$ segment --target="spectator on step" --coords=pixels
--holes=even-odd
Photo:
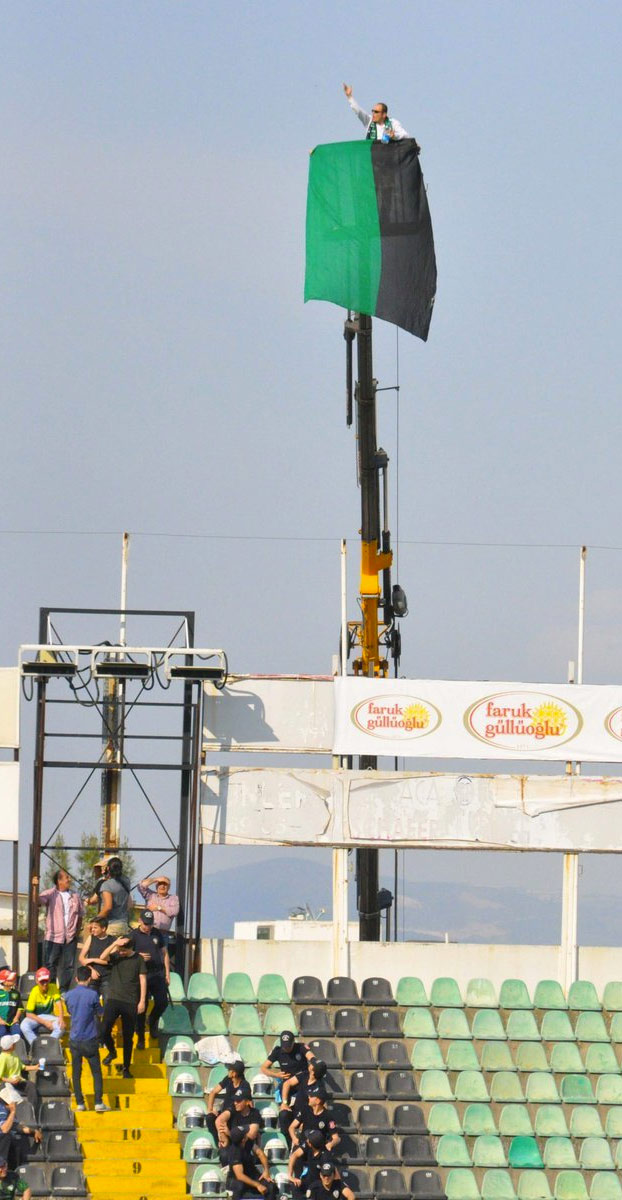
[[[79,963],[89,967],[91,971],[91,985],[105,998],[106,985],[110,972],[110,964],[101,958],[103,951],[109,947],[115,939],[108,931],[108,923],[105,918],[98,916],[92,919],[89,924],[89,932],[83,944],[79,957]]]
[[[319,1179],[310,1185],[306,1193],[309,1200],[328,1200],[327,1194],[334,1200],[356,1200],[355,1194],[339,1177],[334,1163],[324,1158],[319,1167]]]
[[[268,1161],[263,1151],[257,1142],[247,1142],[242,1127],[234,1127],[231,1131],[229,1145],[221,1149],[219,1153],[221,1164],[228,1172],[226,1180],[227,1191],[231,1192],[232,1200],[239,1200],[251,1190],[270,1197],[276,1195],[276,1187],[271,1178]]]
[[[112,1032],[117,1019],[121,1018],[123,1042],[123,1064],[120,1070],[123,1078],[132,1078],[131,1065],[134,1032],[137,1014],[145,1012],[147,987],[147,969],[144,961],[136,951],[132,935],[124,935],[117,938],[102,954],[102,960],[111,964],[102,1019],[101,1039],[108,1052],[102,1061],[106,1066],[116,1060],[117,1054]]]
[[[16,1104],[0,1096],[0,1156],[7,1161],[11,1168],[15,1169],[21,1166],[27,1161],[28,1157],[42,1140],[41,1130],[19,1123]],[[3,1193],[0,1189],[0,1198]]]
[[[100,1003],[97,991],[89,986],[91,979],[91,968],[87,965],[79,965],[76,972],[77,986],[67,993],[66,1003],[71,1019],[71,1027],[69,1045],[72,1058],[72,1078],[77,1110],[84,1111],[86,1107],[81,1082],[83,1058],[88,1062],[92,1074],[94,1089],[94,1108],[96,1112],[111,1111],[103,1101],[103,1083],[99,1051],[100,1039]]]
[[[319,1131],[325,1139],[324,1146],[326,1151],[333,1151],[340,1141],[340,1136],[336,1123],[327,1106],[327,1093],[323,1085],[315,1085],[308,1095],[307,1105],[296,1109],[289,1131],[293,1146],[302,1143],[307,1132],[311,1129]]]
[[[107,876],[101,886],[100,893],[100,909],[98,915],[108,921],[108,934],[118,937],[127,934],[129,929],[129,918],[130,910],[133,904],[131,896],[131,885],[129,880],[123,872],[123,866],[121,858],[115,855],[108,860],[107,867]]]
[[[170,891],[170,879],[165,875],[160,875],[156,877],[147,877],[139,883],[138,887],[147,907],[154,912],[154,928],[164,935],[165,942],[168,946],[169,934],[173,919],[177,917],[180,907],[179,897]],[[155,884],[155,890],[148,885]]]
[[[0,980],[0,1037],[9,1034],[19,1034],[21,1018],[23,1014],[23,1008],[20,993],[17,987],[17,973],[7,968],[2,973]]]
[[[167,947],[162,933],[154,927],[154,912],[148,908],[141,911],[137,928],[133,930],[133,935],[135,948],[145,963],[147,970],[147,1003],[149,995],[154,999],[149,1018],[149,1029],[150,1037],[155,1040],[158,1033],[158,1022],[168,1003],[168,991],[170,980],[170,965]],[[145,1049],[145,1035],[146,1009],[137,1016],[137,1049]]]
[[[30,1047],[39,1034],[49,1035],[55,1038],[60,1038],[65,1028],[62,1000],[58,986],[50,981],[50,972],[48,968],[42,967],[35,972],[35,985],[30,991],[26,1006],[26,1014],[20,1025],[21,1033]]]
[[[63,869],[58,869],[53,876],[54,886],[39,892],[38,903],[46,909],[46,917],[43,950],[43,964],[49,969],[51,982],[55,982],[57,978],[61,992],[66,992],[73,976],[76,955],[78,930],[84,913],[84,904],[79,894],[71,888],[71,876]],[[33,883],[38,884],[38,877],[33,877]]]
[[[298,1147],[294,1148],[289,1159],[288,1172],[290,1180],[294,1188],[294,1196],[302,1198],[308,1188],[319,1180],[319,1173],[320,1165],[326,1161],[325,1139],[323,1134],[319,1130],[311,1129]]]
[[[220,1129],[225,1130],[234,1111],[233,1098],[236,1089],[246,1082],[244,1074],[245,1067],[243,1061],[239,1059],[227,1064],[227,1076],[216,1084],[207,1095],[207,1125],[215,1140],[219,1141]],[[215,1105],[218,1100],[222,1101],[218,1115],[215,1114]]]
[[[14,1197],[21,1197],[21,1200],[31,1200],[32,1193],[27,1181],[18,1175],[13,1171],[9,1171],[8,1162],[6,1157],[0,1157],[0,1197],[4,1200],[13,1200]]]

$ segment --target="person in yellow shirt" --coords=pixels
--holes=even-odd
[[[39,1034],[47,1034],[60,1039],[65,1027],[62,999],[58,986],[50,982],[50,971],[42,966],[35,974],[35,985],[29,994],[26,1006],[26,1015],[22,1021],[20,1028],[23,1037],[30,1047]]]

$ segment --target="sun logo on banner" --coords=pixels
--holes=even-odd
[[[559,705],[549,702],[544,702],[533,710],[533,719],[534,723],[550,732],[555,736],[560,736],[566,732],[568,725],[566,712]]]
[[[430,712],[422,703],[413,703],[404,708],[403,712],[404,726],[405,729],[419,730],[426,729],[430,723]]]

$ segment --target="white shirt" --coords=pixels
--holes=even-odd
[[[372,116],[361,108],[352,96],[347,97],[349,104],[361,122],[365,125],[368,130],[372,122]],[[391,126],[394,136],[394,140],[401,140],[411,137],[399,122],[391,116]],[[384,123],[377,123],[377,139],[381,141],[386,128]]]
[[[65,929],[67,929],[69,915],[70,891],[59,891],[63,906],[63,910]]]

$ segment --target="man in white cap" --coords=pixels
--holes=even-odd
[[[139,882],[138,888],[145,902],[146,907],[152,910],[154,914],[154,928],[164,936],[165,943],[168,944],[168,937],[173,920],[179,913],[180,904],[178,896],[170,892],[170,878],[164,874],[156,877],[147,877]],[[155,884],[155,889],[149,886],[151,884]]]

